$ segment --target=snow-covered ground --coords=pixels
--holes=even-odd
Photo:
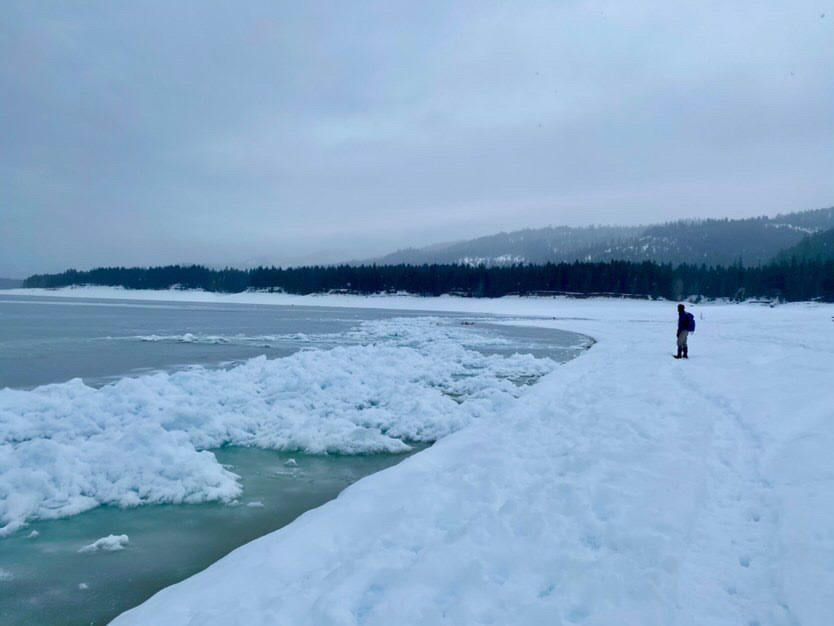
[[[116,620],[116,624],[448,624],[823,625],[832,623],[834,602],[834,306],[801,304],[774,307],[718,304],[692,307],[699,321],[687,361],[673,361],[675,303],[612,300],[512,299],[494,300],[274,296],[267,294],[216,295],[179,292],[149,295],[166,298],[447,310],[550,316],[530,323],[580,332],[600,340],[591,350],[550,374],[502,410],[474,421],[399,465],[357,482],[329,504],[307,513],[287,527],[240,548],[200,574],[167,589]],[[148,297],[147,293],[108,291],[112,297]],[[104,296],[108,290],[73,290],[82,295]]]

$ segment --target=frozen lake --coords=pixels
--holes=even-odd
[[[353,340],[343,334],[361,322],[399,317],[425,317],[425,313],[364,309],[244,304],[212,304],[181,302],[145,302],[54,297],[4,296],[0,291],[0,387],[29,388],[79,377],[90,385],[98,386],[126,375],[137,375],[151,370],[181,368],[197,365],[218,366],[261,355],[273,358],[285,356],[304,348],[330,348]],[[576,335],[560,331],[502,328],[500,332],[515,339],[514,346],[535,354],[545,354],[560,361],[572,358],[577,342]],[[444,313],[444,317],[468,323],[474,321],[487,325],[492,318]]]
[[[172,369],[198,365],[217,366],[264,354],[270,358],[285,356],[303,348],[328,348],[345,342],[339,335],[364,320],[383,319],[392,315],[383,311],[225,304],[145,302],[84,299],[3,296],[0,291],[0,387],[26,388],[81,377],[88,384],[97,386],[125,375],[136,375],[156,369]]]
[[[331,499],[350,483],[393,464],[466,423],[506,410],[523,388],[588,346],[583,337],[558,331],[500,326],[489,316],[412,314],[408,312],[333,308],[78,300],[0,296],[0,389],[0,423],[4,437],[0,447],[0,508],[6,536],[0,539],[0,620],[4,624],[100,624],[159,590],[202,569],[239,545],[283,526],[302,513]],[[125,549],[113,552],[78,552],[82,547],[110,534],[129,536]],[[163,403],[173,395],[180,399],[173,405]]]

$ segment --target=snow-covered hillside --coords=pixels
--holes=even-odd
[[[431,245],[425,248],[401,250],[373,260],[380,265],[400,264],[449,263],[499,265],[526,263],[626,260],[634,262],[649,261],[677,264],[682,263],[717,265],[729,265],[741,259],[746,265],[756,265],[770,261],[781,251],[797,244],[806,235],[834,228],[834,207],[766,217],[735,219],[705,219],[683,220],[637,227],[633,226],[548,227],[501,233],[470,240]]]
[[[699,322],[687,362],[672,360],[675,303],[606,300],[308,297],[156,293],[155,297],[479,311],[548,317],[515,322],[578,331],[599,339],[592,349],[542,379],[513,402],[510,410],[474,422],[397,466],[357,482],[334,501],[299,518],[293,524],[238,549],[202,573],[165,590],[116,620],[115,624],[459,624],[826,625],[834,612],[834,311],[831,305],[802,304],[776,307],[716,304],[693,307]]]

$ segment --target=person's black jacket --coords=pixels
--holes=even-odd
[[[678,333],[683,330],[688,330],[688,315],[686,311],[681,311],[683,312],[679,312],[677,328]]]

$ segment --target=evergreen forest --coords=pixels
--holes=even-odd
[[[507,295],[570,295],[575,296],[606,295],[677,300],[693,297],[736,299],[763,298],[786,301],[822,300],[834,302],[834,260],[820,257],[802,258],[793,257],[749,268],[739,264],[716,266],[621,261],[523,264],[497,266],[456,264],[307,266],[290,268],[260,267],[252,269],[212,269],[199,265],[174,265],[145,268],[107,267],[84,271],[69,270],[61,273],[33,275],[24,281],[24,288],[55,288],[76,285],[114,286],[129,289],[199,289],[214,292],[236,293],[248,290],[277,291],[293,294],[336,293],[374,294],[403,292],[429,296],[448,294],[469,297],[499,297]]]

